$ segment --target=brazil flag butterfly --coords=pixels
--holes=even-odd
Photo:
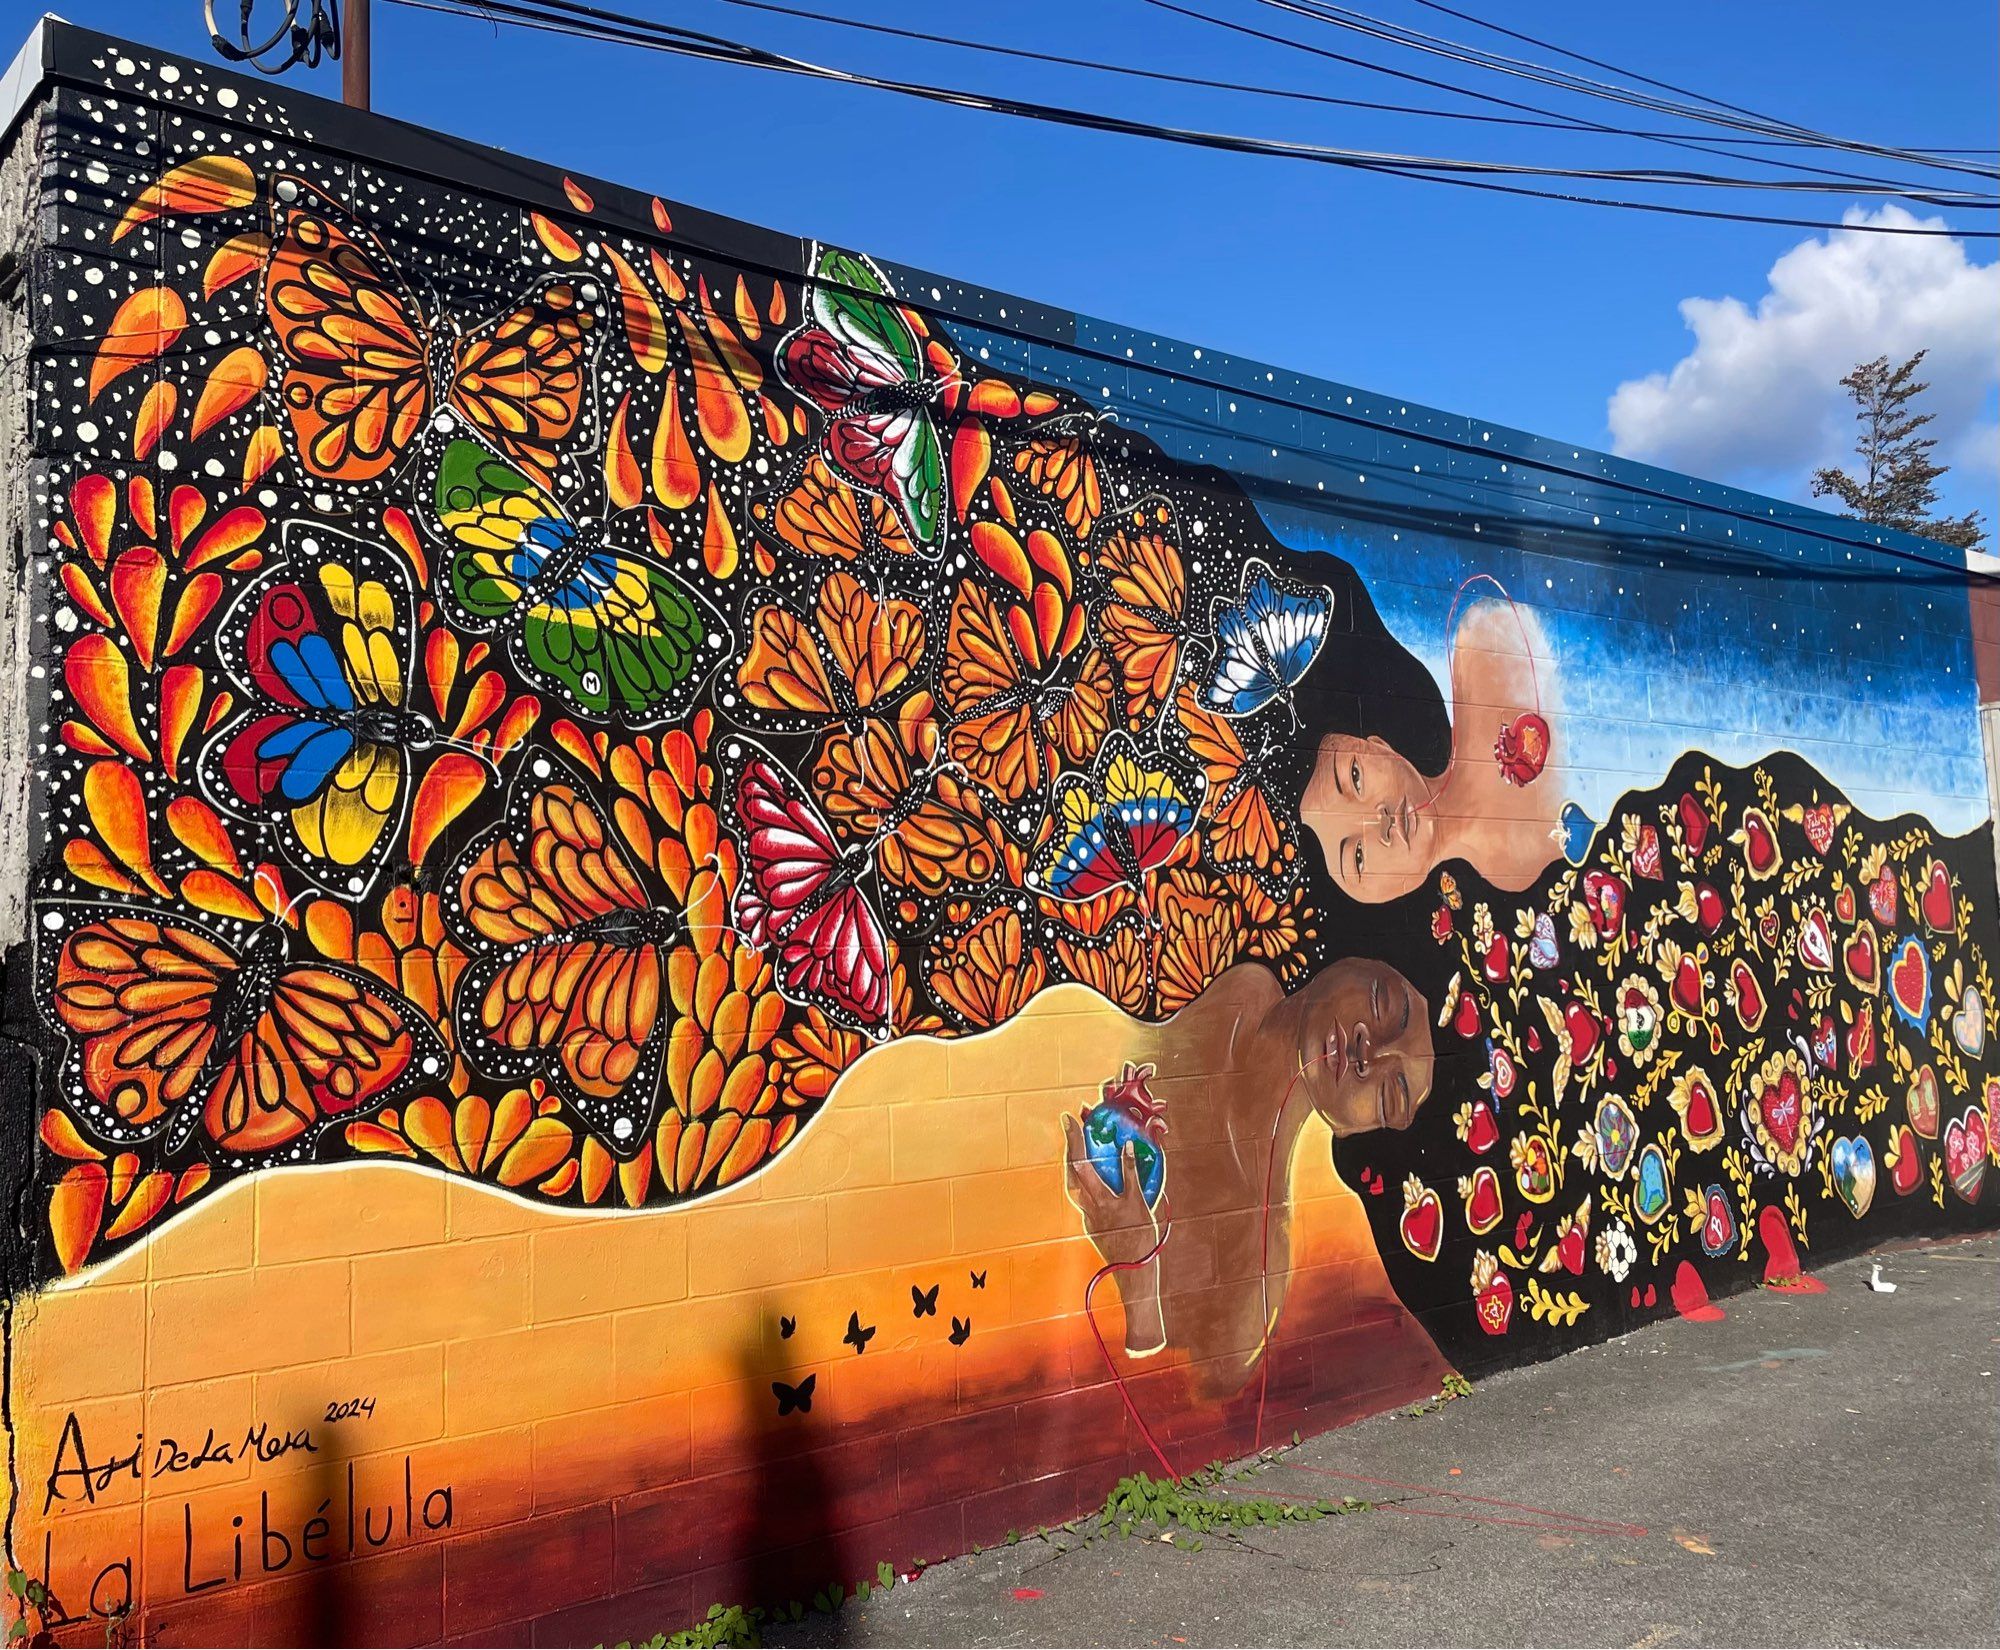
[[[637,727],[680,717],[732,643],[721,614],[650,554],[608,545],[600,522],[577,523],[545,489],[482,443],[457,433],[444,441],[432,493],[435,518],[450,547],[440,593],[456,626],[476,632],[504,628],[515,664],[538,685],[557,694],[581,714]]]
[[[776,977],[783,994],[821,1009],[839,1023],[877,1036],[890,1030],[891,1006],[887,933],[857,883],[873,862],[865,845],[841,851],[821,813],[801,784],[768,752],[749,741],[731,740],[724,754],[737,766],[727,794],[740,832],[743,866],[733,905],[736,928],[751,945],[774,953]]]
[[[830,464],[850,480],[888,499],[896,508],[916,549],[932,555],[942,549],[946,534],[946,483],[941,440],[931,410],[947,387],[956,384],[956,365],[944,347],[929,338],[921,318],[897,303],[887,280],[867,257],[828,247],[815,247],[811,266],[808,317],[781,346],[778,368],[789,385],[827,414],[820,444]]]
[[[271,248],[262,283],[265,312],[283,362],[277,393],[294,450],[309,475],[343,483],[367,483],[390,471],[411,449],[433,411],[448,405],[529,473],[547,482],[557,445],[576,433],[587,404],[590,346],[601,296],[594,282],[553,276],[539,281],[517,302],[471,330],[428,315],[375,235],[301,179],[281,175],[273,184]]]
[[[1214,655],[1208,664],[1201,697],[1202,706],[1228,718],[1253,716],[1281,699],[1293,713],[1291,691],[1315,661],[1331,628],[1334,600],[1331,589],[1282,580],[1260,559],[1252,558],[1244,565],[1239,595],[1213,602]]]
[[[504,820],[468,850],[452,871],[444,907],[447,925],[470,957],[454,997],[459,1048],[474,1067],[502,1081],[544,1080],[617,1157],[630,1158],[649,1139],[672,1021],[665,977],[670,951],[690,919],[623,848],[583,782],[553,756],[536,750],[523,764],[511,784]]]
[[[1118,886],[1141,889],[1145,876],[1170,864],[1195,827],[1198,788],[1183,781],[1151,756],[1142,757],[1128,736],[1121,733],[1106,738],[1090,776],[1065,775],[1056,792],[1054,836],[1044,857],[1031,876],[1032,886],[1058,900],[1075,903],[1091,900]]]
[[[231,1166],[304,1159],[327,1127],[364,1117],[449,1074],[449,1056],[437,1031],[407,999],[364,974],[291,955],[291,932],[282,922],[198,921],[184,914],[119,903],[50,901],[40,907],[36,982],[42,1012],[68,1041],[57,1085],[64,1101],[89,1134],[118,1147],[160,1139],[175,1154],[199,1133],[206,1154]]]
[[[363,893],[386,856],[396,848],[409,802],[412,759],[437,743],[434,724],[411,704],[415,634],[410,578],[399,559],[385,550],[304,522],[284,527],[285,563],[242,591],[217,628],[218,652],[244,706],[205,747],[198,772],[207,795],[226,811],[279,825],[287,857],[320,886],[344,894]]]

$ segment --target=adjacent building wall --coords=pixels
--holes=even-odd
[[[1077,1513],[1130,1470],[1176,1473],[1436,1390],[1446,1374],[1547,1356],[1882,1238],[1992,1222],[1994,873],[1964,568],[1936,546],[1025,304],[50,25],[23,60],[1,226],[25,222],[28,362],[9,463],[7,784],[33,818],[8,836],[6,999],[8,1560],[48,1588],[30,1629],[161,1642],[594,1642],[676,1628],[715,1600],[775,1604]]]

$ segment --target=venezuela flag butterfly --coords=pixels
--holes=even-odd
[[[412,754],[430,749],[438,735],[429,718],[410,707],[415,639],[410,575],[392,553],[316,526],[297,522],[284,526],[285,563],[241,592],[217,629],[219,653],[245,707],[205,746],[199,777],[211,800],[239,816],[279,823],[288,858],[321,887],[348,895],[362,893],[397,842],[409,802]]]
[[[1291,691],[1315,660],[1331,628],[1334,600],[1330,588],[1295,583],[1276,576],[1264,561],[1252,557],[1244,566],[1238,597],[1217,599],[1211,608],[1215,642],[1202,693],[1202,706],[1223,716],[1237,718],[1254,715],[1281,699],[1292,710]]]
[[[1139,890],[1146,875],[1168,865],[1195,827],[1196,811],[1187,786],[1163,767],[1147,766],[1127,736],[1115,733],[1105,741],[1090,779],[1066,774],[1056,792],[1055,831],[1049,850],[1034,874],[1037,887],[1058,901],[1088,901],[1120,885]]]
[[[447,925],[470,956],[454,997],[459,1047],[473,1066],[503,1082],[543,1078],[617,1157],[630,1158],[646,1144],[655,1115],[672,1014],[665,981],[669,954],[688,918],[625,851],[582,780],[546,752],[537,751],[523,764],[510,788],[505,819],[467,852],[453,869],[444,906]]]
[[[264,273],[263,304],[283,362],[277,393],[294,449],[309,475],[345,483],[371,482],[399,464],[433,412],[448,405],[526,471],[547,482],[557,445],[578,431],[589,385],[589,336],[597,324],[595,283],[553,276],[538,283],[518,302],[471,330],[428,317],[379,240],[340,207],[297,177],[281,176],[273,183],[271,251]]]
[[[873,862],[865,846],[842,852],[818,808],[798,781],[767,752],[748,741],[731,740],[728,755],[739,764],[729,792],[742,837],[743,870],[734,901],[734,918],[749,944],[774,952],[777,981],[785,995],[821,1009],[842,1024],[872,1034],[887,1034],[891,1013],[888,938],[881,921],[856,884]]]
[[[942,550],[946,534],[946,484],[941,441],[931,410],[945,388],[956,381],[956,366],[943,346],[930,339],[920,317],[896,303],[888,281],[867,257],[827,247],[814,248],[808,320],[783,341],[778,366],[788,384],[827,415],[820,444],[831,465],[850,480],[888,499],[897,509],[915,547],[930,554]]]
[[[440,593],[455,626],[472,631],[504,630],[516,665],[540,687],[557,694],[579,713],[632,726],[649,725],[681,716],[732,643],[721,614],[652,556],[604,543],[602,523],[577,523],[542,486],[480,442],[458,434],[443,446],[432,493],[435,517],[450,546]]]
[[[362,973],[290,956],[290,932],[281,922],[199,921],[185,915],[119,904],[44,903],[36,982],[45,1014],[68,1038],[58,1086],[78,1120],[98,1138],[120,1147],[164,1136],[166,1151],[178,1152],[199,1132],[209,1154],[234,1167],[306,1158],[326,1127],[368,1115],[447,1075],[450,1058],[435,1028],[402,996]]]

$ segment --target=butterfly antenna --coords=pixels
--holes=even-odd
[[[310,895],[311,888],[304,888],[288,902],[284,897],[283,887],[274,871],[260,865],[252,877],[253,886],[266,895],[264,902],[275,920],[287,926],[296,926],[294,914]]]

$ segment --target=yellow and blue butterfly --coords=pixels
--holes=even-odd
[[[1091,776],[1066,775],[1056,794],[1055,831],[1049,850],[1033,874],[1033,886],[1056,900],[1080,904],[1121,885],[1141,890],[1145,876],[1168,865],[1194,830],[1198,810],[1192,798],[1200,789],[1139,755],[1128,735],[1114,734],[1105,741]]]
[[[410,703],[415,640],[411,578],[399,559],[386,550],[309,523],[293,522],[283,528],[285,560],[240,595],[218,627],[218,652],[244,706],[206,745],[197,771],[210,798],[232,814],[280,826],[286,857],[319,886],[346,895],[362,893],[394,845],[409,804],[411,756],[437,743],[436,726]]]
[[[686,712],[709,675],[731,652],[731,635],[720,613],[652,556],[608,545],[600,521],[575,521],[547,491],[485,444],[460,432],[445,439],[432,488],[435,521],[449,542],[449,559],[438,594],[457,627],[482,632],[504,627],[514,664],[539,687],[554,693],[583,715],[636,728],[676,719]]]

